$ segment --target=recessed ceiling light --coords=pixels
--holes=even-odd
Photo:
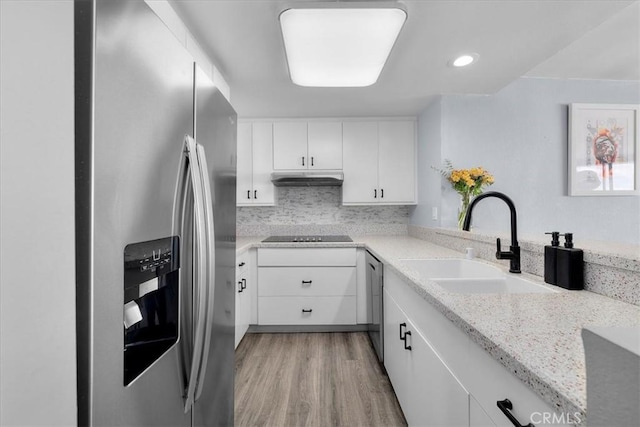
[[[470,54],[464,54],[459,56],[450,62],[450,64],[454,67],[462,67],[467,66],[474,62],[478,59],[478,54],[472,53]]]
[[[283,11],[279,16],[290,75],[293,83],[301,86],[320,87],[362,87],[375,84],[382,70],[407,16],[406,10],[397,2],[333,2],[331,3],[303,3]]]

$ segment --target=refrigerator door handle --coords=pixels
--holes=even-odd
[[[190,370],[188,381],[184,386],[184,409],[185,413],[189,412],[194,402],[195,393],[201,362],[205,324],[206,320],[205,311],[207,302],[203,292],[207,275],[206,265],[207,245],[205,240],[206,230],[206,215],[205,211],[200,166],[197,160],[197,150],[195,140],[186,134],[184,142],[183,158],[181,162],[179,180],[175,203],[179,202],[179,218],[174,218],[174,223],[183,224],[185,214],[185,203],[188,195],[184,181],[189,178],[193,190],[195,250],[194,263],[194,290],[195,326],[193,350]]]
[[[204,147],[200,144],[196,144],[197,150],[196,154],[198,159],[202,186],[205,224],[205,247],[207,248],[205,261],[206,269],[206,278],[204,281],[204,293],[206,300],[204,335],[204,344],[201,351],[200,366],[196,384],[196,389],[194,398],[194,402],[197,401],[201,394],[203,389],[211,341],[213,321],[214,298],[215,282],[215,226],[213,210],[214,202],[209,176],[209,172]]]

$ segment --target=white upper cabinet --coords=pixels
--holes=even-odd
[[[275,122],[273,137],[274,151],[273,166],[274,170],[305,170],[309,169],[326,170],[342,170],[342,122],[315,122],[298,121],[294,122]]]
[[[343,204],[416,204],[416,151],[415,120],[397,120],[395,121],[383,121],[343,122],[343,170],[344,174],[343,195]]]
[[[378,190],[378,133],[377,122],[370,121],[366,122],[343,122],[343,167],[344,179],[342,196],[344,204],[355,203],[373,204],[378,202],[377,196]]]
[[[271,181],[273,154],[273,132],[272,123],[257,122],[253,123],[242,122],[238,124],[237,149],[237,206],[274,206],[274,187]]]
[[[380,188],[380,201],[388,203],[416,203],[416,172],[415,168],[416,160],[415,121],[389,121],[378,123],[378,184]]]
[[[308,169],[307,139],[307,122],[276,122],[273,126],[273,166],[274,170],[287,170]]]
[[[253,156],[252,141],[252,123],[238,123],[237,132],[237,181],[236,185],[237,193],[237,205],[240,205],[252,202],[251,194],[253,190],[253,169],[252,160]]]
[[[342,122],[308,122],[308,164],[310,169],[331,170],[341,170],[343,167],[343,155],[342,146],[343,142],[342,131]]]

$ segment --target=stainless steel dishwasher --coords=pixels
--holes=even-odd
[[[384,329],[383,318],[383,263],[376,258],[373,254],[368,251],[366,253],[366,271],[367,293],[367,301],[369,310],[368,323],[368,332],[377,355],[380,362],[384,359],[383,355],[384,341],[383,333]]]

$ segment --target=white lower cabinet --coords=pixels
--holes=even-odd
[[[236,258],[236,281],[235,286],[236,290],[235,297],[235,347],[237,347],[247,331],[251,323],[254,323],[252,319],[253,317],[255,293],[255,282],[253,272],[255,250],[250,250],[243,253]]]
[[[456,427],[469,425],[468,400],[468,393],[430,345],[419,329],[408,317],[389,294],[385,290],[384,299],[385,318],[384,322],[385,334],[384,349],[385,365],[408,424],[412,426],[449,426]]]
[[[473,396],[469,396],[469,425],[475,427],[496,427],[496,425],[491,419],[480,405]]]
[[[356,314],[355,296],[320,296],[312,297],[285,296],[281,297],[259,297],[259,324],[264,325],[327,325],[336,324],[340,325],[355,324]]]
[[[259,248],[258,253],[258,325],[356,325],[357,304],[356,297],[356,248]]]
[[[387,270],[384,286],[384,315],[385,333],[384,364],[409,425],[422,426],[436,425],[513,427],[515,425],[498,406],[498,402],[509,400],[511,409],[504,409],[521,425],[525,426],[529,424],[551,426],[570,425],[579,421],[580,414],[559,414],[533,390],[489,354],[429,303],[420,296],[394,273]],[[411,332],[406,342],[412,351],[404,350],[404,342],[400,338],[400,325],[406,323],[404,330]],[[430,389],[447,396],[432,408]],[[463,403],[463,396],[469,396]]]
[[[238,347],[251,322],[251,303],[254,284],[251,278],[251,261],[250,252],[245,252],[236,258],[236,320],[235,345]]]

